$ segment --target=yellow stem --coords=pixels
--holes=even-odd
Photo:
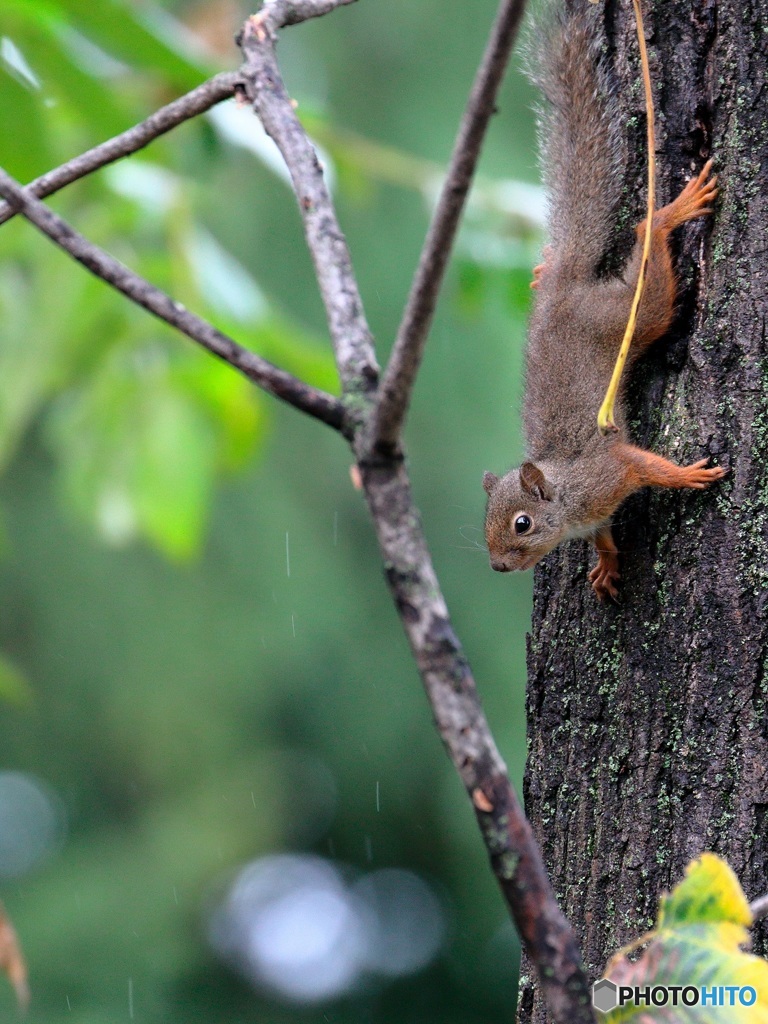
[[[653,217],[655,210],[655,140],[653,100],[642,16],[639,0],[633,0],[645,93],[647,125],[648,173],[648,206],[643,250],[641,264],[630,314],[612,376],[605,397],[598,413],[597,424],[600,431],[604,435],[617,430],[614,420],[614,408],[621,377],[635,330],[638,310],[644,287],[651,246]]]

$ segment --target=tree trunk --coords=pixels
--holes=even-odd
[[[682,464],[710,455],[731,472],[709,492],[644,492],[619,510],[615,534],[622,556],[621,605],[598,606],[585,577],[595,556],[579,541],[554,552],[536,571],[533,626],[529,646],[528,724],[530,745],[524,801],[563,909],[577,931],[590,978],[600,976],[610,955],[654,923],[660,894],[681,877],[685,865],[704,850],[714,850],[732,864],[750,900],[768,891],[768,678],[764,666],[768,627],[768,387],[766,356],[768,197],[767,133],[768,3],[713,0],[655,0],[644,7],[657,114],[658,203],[668,202],[711,154],[721,187],[714,217],[683,226],[675,241],[681,283],[679,316],[673,329],[638,367],[629,385],[634,440]],[[608,1],[605,20],[630,136],[626,224],[638,222],[645,202],[644,113],[631,4]],[[527,1024],[547,1019],[524,964],[518,1020]],[[754,949],[766,955],[766,928],[755,930]]]

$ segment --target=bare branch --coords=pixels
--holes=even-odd
[[[292,178],[327,315],[345,392],[358,399],[347,412],[341,401],[305,385],[240,346],[86,240],[0,169],[0,193],[21,213],[83,265],[160,318],[179,329],[277,396],[346,433],[356,453],[392,594],[409,640],[443,741],[471,799],[495,873],[527,949],[537,969],[554,1024],[593,1024],[588,987],[573,932],[557,906],[543,862],[484,715],[468,662],[453,629],[424,538],[398,442],[445,265],[499,83],[522,11],[523,0],[504,0],[459,135],[448,179],[430,232],[388,374],[389,385],[381,403],[377,451],[371,452],[365,415],[367,405],[376,394],[378,374],[372,342],[346,244],[314,150],[297,119],[279,73],[275,56],[275,33],[280,27],[320,15],[354,0],[267,0],[261,11],[246,22],[241,41],[247,62],[231,82],[244,88],[266,128],[281,149]]]
[[[470,797],[494,871],[526,949],[537,968],[543,994],[555,1024],[594,1024],[588,985],[574,934],[559,908],[532,831],[517,798],[483,712],[470,666],[455,634],[412,499],[406,468],[402,459],[381,459],[370,465],[361,462],[363,484],[377,534],[389,586],[414,654],[440,735]]]
[[[284,26],[297,24],[306,20],[327,14],[338,7],[353,3],[357,0],[264,0],[264,4],[260,15],[269,20],[270,27],[274,30]]]
[[[379,400],[374,411],[371,438],[372,445],[384,450],[397,448],[422,358],[443,278],[490,118],[494,112],[496,98],[514,43],[525,6],[525,0],[502,0],[483,58],[479,67],[456,140],[448,172],[427,236],[395,344],[382,381]]]
[[[415,656],[440,734],[472,800],[492,866],[530,956],[538,969],[544,994],[557,1024],[593,1024],[588,985],[573,933],[558,907],[541,857],[483,713],[472,674],[451,624],[411,495],[407,470],[393,446],[370,453],[364,416],[350,424],[351,439],[387,573],[390,588]],[[375,386],[375,365],[372,344],[347,249],[315,153],[294,113],[277,67],[274,46],[276,29],[302,14],[315,13],[338,6],[330,0],[272,0],[245,24],[241,42],[247,60],[243,70],[247,92],[266,129],[281,149],[293,181],[328,318],[345,389],[370,393]],[[427,249],[423,283],[419,288],[419,324],[423,324],[421,347],[446,258],[441,252],[441,238],[450,244],[477,157],[479,146],[522,9],[522,0],[504,4],[461,132],[454,163]],[[403,418],[419,357],[401,386]],[[408,336],[416,334],[417,313]]]
[[[176,328],[245,375],[266,391],[339,430],[344,430],[344,407],[338,399],[308,385],[246,349],[155,287],[98,247],[87,240],[37,199],[32,196],[0,167],[0,193],[12,206],[60,247],[94,274],[163,321]]]
[[[203,113],[221,101],[233,95],[240,76],[236,71],[217,75],[188,93],[158,110],[143,121],[122,133],[48,172],[25,186],[27,193],[39,198],[45,198],[71,183],[115,161],[142,149],[152,141],[185,121]],[[9,203],[0,203],[0,225],[12,218],[18,212]]]
[[[754,923],[768,916],[768,895],[764,895],[750,904],[750,909]]]
[[[241,71],[247,94],[266,130],[281,150],[292,179],[304,225],[305,234],[325,307],[339,371],[345,393],[369,394],[377,387],[378,371],[373,344],[351,262],[351,258],[315,151],[298,119],[281,77],[275,55],[275,32],[280,26],[324,13],[351,0],[272,0],[246,22],[239,41],[246,59]]]

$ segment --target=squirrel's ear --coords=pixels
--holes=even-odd
[[[499,477],[487,470],[483,475],[483,487],[487,495],[491,495],[499,480]]]
[[[520,482],[523,490],[540,499],[550,501],[554,496],[552,488],[542,472],[533,462],[524,462],[520,468]]]

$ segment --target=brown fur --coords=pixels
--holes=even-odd
[[[595,9],[574,12],[560,11],[547,30],[547,41],[536,76],[552,106],[543,123],[550,134],[543,148],[549,167],[551,245],[546,248],[544,262],[534,270],[535,305],[529,329],[524,416],[528,456],[522,467],[500,478],[486,472],[483,483],[487,494],[486,537],[492,567],[499,572],[528,568],[564,540],[577,536],[592,538],[598,553],[598,564],[589,577],[598,598],[617,597],[618,555],[610,529],[610,518],[627,496],[644,486],[704,488],[725,474],[721,467],[706,468],[706,458],[685,468],[631,445],[627,435],[624,399],[620,396],[614,413],[618,432],[602,437],[595,419],[607,387],[629,315],[641,261],[645,221],[637,226],[637,240],[621,277],[600,278],[596,272],[610,242],[613,213],[618,192],[619,139],[615,105],[610,94],[607,76],[601,66]],[[674,315],[677,285],[668,243],[670,232],[687,221],[708,214],[717,193],[710,161],[673,202],[653,214],[651,255],[631,353],[632,361],[668,330]]]

